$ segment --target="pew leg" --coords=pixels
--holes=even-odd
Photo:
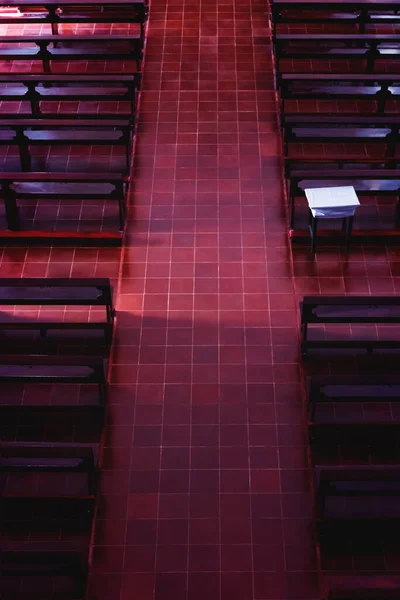
[[[359,29],[359,33],[361,34],[365,34],[366,28],[366,23],[368,19],[368,7],[363,7],[360,12],[358,21]]]
[[[25,99],[29,101],[31,109],[31,113],[33,117],[37,117],[41,115],[40,102],[41,98],[40,93],[36,91],[36,83],[30,83],[25,84],[27,87],[27,91],[23,97]]]
[[[294,197],[290,197],[289,199],[290,207],[290,228],[293,229],[294,223]]]
[[[304,357],[307,353],[307,322],[303,321],[301,324],[301,339],[300,343],[301,347],[301,351]]]
[[[35,43],[39,46],[39,51],[36,57],[42,61],[43,71],[46,74],[51,74],[51,69],[50,62],[52,58],[52,55],[48,48],[49,41],[45,40],[39,40]]]
[[[368,56],[367,59],[367,63],[366,72],[370,74],[372,74],[374,71],[374,56]]]
[[[52,73],[51,69],[50,60],[44,59],[43,60],[43,70],[45,74],[50,74]]]
[[[106,315],[107,323],[112,323],[114,312],[111,304],[106,306]]]
[[[129,173],[130,163],[130,138],[126,143],[125,148],[126,166],[127,173]]]
[[[318,521],[322,521],[324,516],[325,504],[325,498],[321,491],[317,491],[319,492],[316,495],[316,507],[317,519]]]
[[[98,387],[99,393],[100,406],[105,406],[106,402],[106,388],[104,384],[105,383],[99,383],[99,389]]]
[[[309,408],[309,412],[311,420],[312,421],[316,420],[315,419],[316,408],[316,404],[315,399],[311,399],[310,401]]]
[[[120,199],[119,200],[119,219],[120,231],[124,231],[125,216],[124,199],[122,198]]]
[[[31,158],[29,150],[29,147],[25,145],[20,145],[19,148],[20,162],[22,171],[30,171],[31,169]]]
[[[20,230],[19,215],[19,209],[16,200],[16,196],[14,191],[9,187],[4,190],[4,199],[7,223],[10,230],[15,231]]]
[[[386,106],[386,101],[391,94],[391,92],[387,89],[383,89],[383,88],[376,94],[377,102],[377,113],[380,114],[384,114]]]
[[[52,35],[57,35],[59,34],[58,23],[52,21],[51,26]],[[56,48],[58,47],[58,42],[53,42],[53,47]]]
[[[140,35],[141,45],[142,49],[144,47],[145,35],[145,25],[142,21],[140,24]]]
[[[40,105],[40,94],[36,94],[36,92],[35,91],[35,96],[30,98],[30,101],[31,113],[33,117],[39,117],[42,115]]]
[[[291,183],[289,179],[287,179],[288,201],[289,201],[290,209],[290,228],[292,229],[294,228],[295,208],[295,196],[296,198],[295,192],[292,187]]]

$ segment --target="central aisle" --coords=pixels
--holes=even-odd
[[[152,0],[131,208],[117,308],[117,331],[101,488],[102,494],[93,555],[92,596],[99,600],[275,600],[317,598],[310,516],[311,497],[307,485],[305,437],[299,378],[297,321],[279,166],[279,149],[266,0]]]

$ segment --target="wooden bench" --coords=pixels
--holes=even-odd
[[[275,26],[280,23],[341,23],[348,22],[356,25],[360,33],[365,32],[366,25],[377,23],[398,23],[400,6],[399,0],[357,0],[353,2],[349,0],[330,0],[322,2],[318,0],[278,0],[271,0],[272,21]]]
[[[73,435],[76,442],[86,442],[93,439],[98,439],[104,423],[105,406],[101,404],[90,403],[85,401],[78,404],[57,403],[45,404],[32,403],[26,404],[18,404],[9,401],[8,394],[4,391],[0,406],[2,437],[3,441],[13,441],[17,437],[26,440],[26,432],[29,432],[29,439],[41,441],[43,433],[48,441],[58,441],[65,431],[67,435]]]
[[[308,382],[308,397],[309,425],[329,425],[332,421],[324,421],[316,420],[316,416],[317,406],[321,404],[344,403],[368,403],[400,402],[400,378],[385,376],[325,376],[323,377],[311,377]],[[350,419],[347,421],[335,421],[335,423],[342,425],[353,424],[354,420]],[[371,421],[365,420],[360,423],[371,423]],[[389,421],[388,424],[395,423],[395,421]]]
[[[304,296],[301,306],[301,349],[304,355],[311,348],[365,348],[371,351],[376,348],[389,348],[394,349],[400,347],[400,340],[371,340],[359,339],[325,340],[308,340],[309,324],[400,324],[400,296]]]
[[[52,200],[61,201],[65,200],[94,201],[110,201],[118,203],[119,221],[120,232],[124,230],[125,216],[125,204],[128,181],[122,174],[110,173],[22,173],[0,173],[0,190],[5,207],[8,227],[13,231],[19,231],[21,226],[20,221],[18,201],[27,200]],[[69,232],[61,232],[64,238],[75,237]],[[82,238],[91,237],[86,231],[78,237]],[[51,231],[45,235],[51,237]]]
[[[326,600],[398,600],[400,593],[400,577],[389,573],[375,573],[377,574],[351,575],[343,576],[337,575],[329,577],[327,586],[328,588],[325,597]]]
[[[49,22],[53,34],[57,34],[59,25],[65,23],[140,23],[140,28],[142,45],[144,44],[145,26],[148,9],[148,2],[143,0],[89,0],[46,0],[45,4],[34,0],[8,0],[7,6],[18,10],[17,14],[0,14],[0,24],[39,23],[44,24]]]
[[[305,115],[283,115],[281,119],[284,137],[284,150],[285,156],[289,156],[289,144],[294,143],[320,142],[353,143],[384,143],[386,147],[385,158],[395,156],[396,146],[400,139],[400,117],[394,116],[356,116],[352,117],[339,115],[335,116]]]
[[[68,114],[55,112],[42,115],[41,102],[88,101],[97,103],[101,101],[120,101],[128,103],[132,119],[135,116],[138,90],[141,82],[141,74],[137,73],[128,75],[91,75],[81,74],[77,75],[65,74],[56,75],[40,74],[24,74],[11,73],[7,74],[0,74],[0,101],[27,101],[30,105],[31,114],[36,117],[54,115],[58,118],[65,118],[69,116],[75,120],[81,117],[88,119],[88,113],[81,115],[75,111]],[[96,110],[93,114],[96,119],[116,117],[115,113],[112,115],[98,114]],[[2,109],[2,116],[6,118],[6,113]],[[11,114],[9,118],[16,118],[16,114]],[[28,117],[24,113],[23,118]]]
[[[6,383],[35,384],[41,384],[45,383],[60,384],[96,385],[98,389],[98,396],[100,405],[104,405],[106,396],[106,376],[103,359],[88,357],[59,357],[35,355],[16,356],[0,355],[0,382]],[[0,406],[3,406],[3,399],[0,399]]]
[[[277,34],[274,40],[274,48],[276,59],[280,62],[278,67],[281,71],[281,59],[297,60],[312,59],[325,59],[329,61],[336,59],[349,60],[360,58],[366,60],[366,71],[372,74],[376,60],[381,59],[400,59],[400,35],[393,34]],[[317,72],[314,67],[313,73]]]
[[[75,145],[125,146],[126,171],[129,170],[131,154],[132,137],[133,131],[130,119],[116,119],[112,120],[100,119],[80,120],[73,122],[67,119],[17,119],[1,119],[0,124],[0,145],[7,146],[18,145],[21,167],[22,171],[31,171],[31,157],[30,146]]]
[[[49,515],[54,509],[65,510],[68,515],[81,515],[86,517],[93,512],[96,493],[96,470],[92,446],[84,445],[44,443],[37,444],[16,442],[0,444],[0,479],[3,483],[0,495],[0,502],[8,513],[20,513],[26,505],[26,510],[36,508],[40,504],[40,510],[49,507]],[[40,474],[61,474],[61,478],[54,475],[52,486],[46,479],[46,485],[41,485]],[[84,474],[85,484],[80,479],[73,486],[73,478],[74,474]],[[39,479],[32,480],[32,474],[38,474]],[[13,474],[20,474],[14,482]],[[67,486],[65,480],[67,476],[70,480]]]
[[[86,442],[93,439],[97,440],[104,422],[107,386],[102,360],[87,358],[50,357],[46,369],[41,369],[37,357],[27,357],[25,366],[23,356],[19,355],[13,366],[12,357],[0,355],[0,380],[3,384],[0,402],[1,436],[3,441],[19,439],[58,441],[72,436],[75,442]],[[29,401],[24,400],[28,387],[39,385],[30,396]],[[48,389],[42,387],[44,383],[52,383],[56,384],[50,397]],[[75,376],[76,382],[72,393],[68,394],[69,383],[72,383]],[[13,383],[14,377],[20,395],[18,401]],[[35,342],[33,346],[36,350],[39,345]],[[52,370],[49,377],[50,365]]]
[[[397,519],[400,517],[388,514],[381,516],[374,515],[357,517],[350,511],[341,511],[339,515],[327,516],[327,499],[332,498],[360,498],[364,504],[367,498],[383,499],[391,497],[400,498],[400,467],[370,466],[345,467],[337,466],[319,466],[315,468],[316,494],[316,516],[319,527],[325,524],[337,524],[343,521],[357,525],[357,521],[365,522]]]
[[[87,35],[48,35],[42,34],[34,36],[28,34],[17,36],[2,36],[0,46],[0,60],[22,61],[26,60],[30,61],[41,60],[44,73],[51,74],[51,62],[57,60],[67,61],[82,60],[135,60],[138,71],[140,68],[142,53],[140,36],[132,34],[126,35],[99,35],[95,34]]]
[[[347,73],[343,74],[331,73],[281,73],[277,72],[277,82],[282,102],[288,99],[295,100],[307,99],[320,100],[325,99],[336,100],[340,99],[355,100],[375,100],[377,105],[376,113],[384,113],[388,99],[396,99],[400,97],[400,74],[353,74]],[[285,113],[286,109],[280,112]]]
[[[65,542],[45,542],[35,543],[18,541],[7,543],[2,541],[0,548],[0,576],[2,583],[1,594],[2,600],[15,600],[19,598],[25,598],[31,600],[54,600],[54,593],[55,585],[60,597],[66,600],[84,600],[85,596],[88,570],[87,551],[78,550],[75,546]],[[69,593],[63,591],[67,579],[67,588],[71,587]],[[37,579],[41,582],[40,591],[37,590]]]
[[[100,331],[103,335],[108,348],[111,343],[114,313],[110,280],[105,278],[0,278],[0,306],[70,306],[105,307],[105,321],[98,320],[65,322],[61,321],[24,320],[24,321],[13,320],[0,323],[0,330],[39,330],[42,337],[50,330],[65,329],[80,332],[85,335],[90,331]]]
[[[85,442],[98,439],[104,420],[106,401],[107,383],[103,359],[90,357],[46,356],[13,355],[0,355],[0,380],[2,388],[0,403],[1,435],[3,441],[19,439],[58,441],[60,439],[73,439],[77,442]],[[30,346],[37,352],[38,345],[36,341]],[[69,396],[66,387],[70,389],[70,383],[73,387]],[[26,393],[30,399],[25,401]],[[6,344],[9,352],[10,344]]]
[[[290,223],[292,229],[294,225],[295,209],[295,197],[299,194],[304,195],[304,190],[308,188],[318,187],[347,186],[353,186],[356,191],[364,195],[396,195],[399,201],[400,183],[400,169],[368,169],[354,168],[344,169],[339,168],[335,169],[331,168],[315,169],[317,168],[301,169],[293,168],[287,172],[288,194],[290,205],[291,218]]]
[[[391,454],[398,444],[400,431],[400,421],[387,415],[390,404],[400,402],[400,378],[383,376],[339,376],[311,377],[308,382],[308,430],[311,449],[317,448],[316,454],[318,457],[318,448],[329,446],[338,447],[342,442],[357,445],[367,445],[372,449],[377,449],[379,456]],[[372,417],[365,416],[364,410],[371,403],[378,405],[383,403],[386,407],[381,416],[375,410]],[[354,404],[359,405],[360,411],[354,411]],[[343,409],[337,415],[337,408],[341,404]],[[353,406],[349,411],[347,406],[348,402]]]
[[[386,159],[383,157],[371,157],[364,154],[353,154],[349,153],[348,155],[334,154],[330,154],[327,156],[303,155],[284,157],[284,168],[285,178],[289,180],[293,172],[293,175],[296,171],[315,170],[319,170],[323,173],[327,169],[344,169],[344,172],[350,168],[356,169],[369,168],[382,170],[387,169],[400,169],[400,158],[395,157]]]

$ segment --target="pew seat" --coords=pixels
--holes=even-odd
[[[2,36],[0,46],[0,61],[41,61],[44,73],[52,73],[51,61],[100,60],[135,60],[137,70],[140,70],[142,51],[140,35],[131,34],[125,35],[117,35],[113,34],[103,35],[92,34],[88,35],[47,35],[41,32],[40,36],[33,36],[28,34],[17,36]]]
[[[141,80],[141,73],[127,74],[101,74],[95,75],[79,74],[79,76],[68,74],[60,74],[2,73],[0,77],[0,101],[23,101],[30,105],[30,114],[34,117],[72,118],[76,120],[80,118],[87,119],[91,116],[97,119],[106,118],[115,120],[116,114],[98,113],[98,103],[104,101],[117,101],[127,105],[127,113],[134,121],[137,101],[137,95]],[[58,112],[58,110],[43,110],[44,103],[58,103],[64,101],[90,102],[94,107],[91,111],[79,112]],[[2,113],[2,117],[17,118],[16,114],[7,114],[5,107]],[[29,114],[21,113],[21,118],[28,118]]]
[[[127,118],[122,118],[111,120],[100,119],[80,120],[73,122],[67,119],[51,119],[47,118],[25,119],[1,119],[0,124],[0,145],[7,146],[18,146],[21,167],[22,171],[31,171],[31,160],[30,147],[59,145],[64,146],[75,145],[96,146],[123,146],[125,150],[125,169],[129,170],[131,154],[132,135],[133,133],[131,120]]]
[[[53,600],[57,598],[61,600],[84,600],[85,596],[88,570],[88,550],[67,542],[8,542],[2,541],[0,547],[0,563],[1,595],[4,600],[16,600],[20,598],[28,600]],[[58,590],[57,596],[54,591]]]
[[[36,237],[52,239],[58,236],[66,241],[87,240],[95,238],[102,240],[106,243],[110,240],[121,241],[121,233],[124,229],[126,205],[126,196],[129,179],[122,174],[114,173],[72,173],[16,172],[12,173],[2,172],[0,176],[0,189],[5,207],[5,211],[8,228],[11,232],[18,232],[23,237],[35,237],[35,232],[29,231],[21,231],[21,207],[34,203],[49,204],[68,202],[70,207],[77,206],[76,231],[70,231],[65,228],[57,233],[57,221],[49,218],[48,230],[36,232]],[[115,208],[115,216],[118,220],[119,226],[119,232],[112,237],[108,235],[107,230],[103,232],[103,216],[99,225],[95,220],[88,231],[84,224],[80,225],[79,218],[82,203],[94,204],[99,203],[111,203]],[[101,230],[94,231],[95,227]]]
[[[103,339],[105,346],[109,350],[112,337],[114,313],[110,280],[106,278],[0,278],[0,307],[4,306],[2,318],[0,322],[0,333],[9,332],[38,331],[41,338],[45,338],[50,333],[56,331],[69,331],[76,335],[82,344],[90,332],[98,332]],[[46,315],[32,318],[19,319],[5,312],[6,307],[19,307],[17,306],[30,307],[82,307],[104,309],[104,317],[98,316],[85,320],[81,317],[73,320],[55,319],[47,319]],[[91,374],[97,376],[99,385],[103,385],[104,376],[100,373],[104,372],[101,364],[93,363]],[[2,355],[9,353],[10,343],[2,344]],[[38,347],[35,341],[34,346]]]
[[[304,296],[301,306],[301,348],[304,355],[311,348],[352,348],[364,348],[370,350],[381,348],[388,348],[395,349],[400,347],[400,340],[392,339],[387,340],[377,339],[355,339],[349,336],[342,339],[314,339],[310,340],[309,335],[310,325],[318,325],[323,326],[335,324],[368,324],[372,325],[381,324],[393,325],[400,324],[400,297],[396,296],[319,296]]]

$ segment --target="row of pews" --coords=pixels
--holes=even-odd
[[[300,304],[301,320],[301,345],[307,377],[307,396],[308,430],[312,471],[312,485],[315,497],[315,524],[324,598],[328,600],[359,599],[381,600],[400,597],[400,579],[396,567],[390,569],[390,556],[380,556],[380,552],[398,553],[400,482],[399,449],[400,435],[400,379],[398,375],[389,375],[391,360],[386,351],[399,348],[400,300],[397,296],[305,296]],[[338,351],[348,363],[346,375],[314,375],[312,365],[320,359],[326,367],[339,358]],[[353,353],[367,350],[365,374],[356,370],[364,361],[364,353],[358,354],[358,362]],[[367,569],[362,562],[365,556],[368,562]],[[375,351],[383,351],[387,354],[377,355]]]
[[[124,229],[134,146],[148,5],[144,0],[82,0],[34,2],[10,0],[0,12],[0,65],[0,149],[3,161],[0,177],[0,189],[5,215],[0,217],[0,237],[8,243],[48,241],[65,243],[120,244]],[[13,278],[0,280],[0,599],[85,600],[97,510],[99,470],[107,397],[108,364],[114,327],[114,312],[110,280],[88,278]],[[20,25],[29,24],[25,34],[15,35]],[[65,156],[63,170],[53,167]],[[80,162],[73,164],[75,154]]]
[[[399,18],[400,3],[396,0],[328,0],[322,3],[318,0],[273,0],[271,7],[274,24],[305,24],[312,23],[325,24],[328,18],[331,23],[343,25],[355,25],[359,33],[365,32],[370,25],[391,24],[399,24]]]
[[[398,149],[400,123],[397,115],[400,96],[400,35],[396,31],[396,25],[400,25],[398,2],[390,0],[350,2],[301,2],[297,0],[271,0],[271,20],[277,91],[279,100],[284,159],[284,173],[290,210],[290,226],[293,237],[304,235],[302,230],[307,229],[307,206],[304,190],[311,187],[354,186],[362,204],[355,217],[360,221],[358,233],[370,236],[396,232],[398,224],[398,204],[400,189],[400,165]],[[381,214],[383,223],[376,226]]]
[[[142,45],[144,44],[145,34],[145,26],[149,5],[148,0],[99,0],[88,0],[83,3],[79,0],[47,0],[43,4],[32,2],[28,0],[8,0],[6,10],[0,14],[0,25],[17,24],[50,24],[53,36],[59,34],[59,27],[63,24],[86,24],[91,23],[102,24],[117,23],[115,24],[139,23]]]
[[[0,217],[0,238],[6,243],[39,242],[105,245],[121,243],[125,223],[131,164],[134,148],[148,5],[145,0],[46,0],[44,5],[39,2],[9,0],[0,11],[0,81],[0,152],[2,159],[0,190],[5,212]],[[2,278],[0,284],[0,599],[81,600],[86,599],[99,487],[99,460],[103,443],[109,362],[114,326],[114,312],[110,279],[86,278]]]
[[[8,3],[7,10],[0,12],[0,28],[7,33],[0,38],[0,108],[2,115],[0,126],[0,151],[4,157],[0,182],[5,211],[0,220],[0,237],[9,243],[13,240],[35,242],[47,240],[80,243],[120,244],[124,229],[130,169],[136,128],[136,113],[141,80],[141,72],[148,7],[144,0],[113,0],[106,2],[50,1],[43,4],[21,0]],[[82,161],[86,170],[65,160],[52,160],[52,156],[73,156],[80,147],[89,160]],[[38,35],[9,33],[7,27],[26,23],[38,29]],[[61,171],[57,164],[66,164]],[[102,159],[109,156],[108,164]]]
[[[81,600],[85,598],[98,485],[98,457],[107,399],[107,366],[113,330],[114,314],[111,285],[109,279],[82,279],[22,278],[18,279],[0,279],[0,304],[2,312],[0,331],[2,353],[0,357],[0,384],[2,392],[0,402],[0,595],[3,600],[11,600],[27,598]]]

